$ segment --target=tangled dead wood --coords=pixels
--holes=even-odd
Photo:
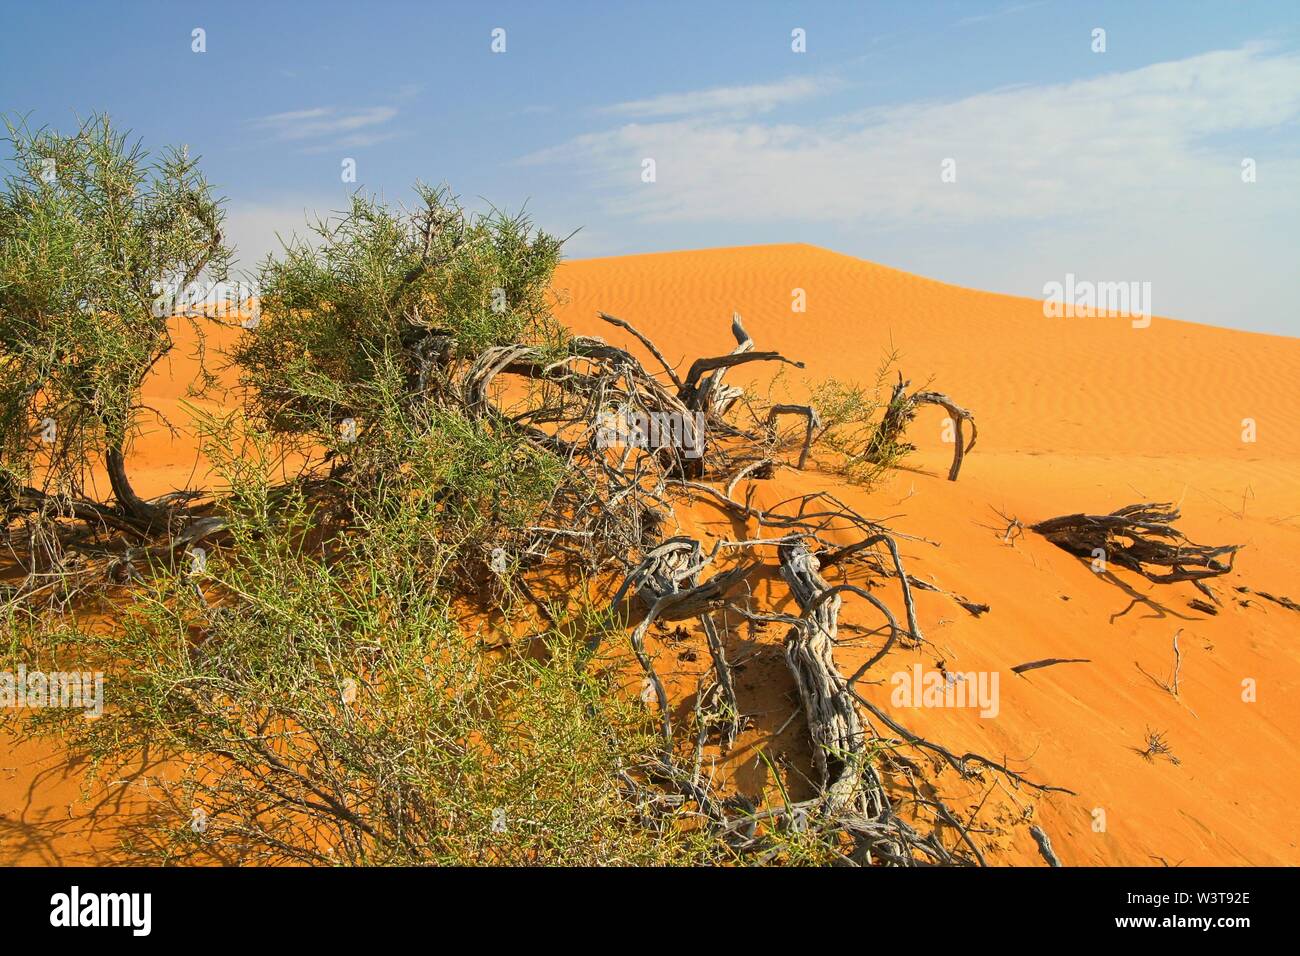
[[[1203,580],[1229,573],[1240,545],[1208,546],[1194,544],[1172,524],[1180,517],[1180,510],[1170,503],[1144,503],[1125,506],[1108,515],[1070,514],[1031,524],[1030,529],[1065,550],[1083,557],[1098,557],[1138,573],[1155,583],[1193,582],[1204,591]]]
[[[665,806],[664,791],[692,804],[710,827],[742,853],[774,854],[773,831],[809,828],[847,849],[846,860],[900,865],[984,863],[970,827],[935,797],[911,797],[909,818],[887,792],[881,769],[905,760],[894,752],[907,746],[937,754],[964,778],[986,769],[1043,790],[1000,763],[971,753],[960,757],[910,732],[860,695],[854,686],[902,640],[915,647],[923,642],[912,588],[939,590],[907,573],[894,533],[823,490],[760,508],[754,503],[754,482],[771,476],[778,465],[803,469],[808,462],[820,417],[811,405],[773,405],[758,413],[741,400],[745,391],[724,381],[727,370],[753,361],[801,365],[775,351],[757,351],[738,314],[731,322],[736,347],[727,354],[697,358],[680,377],[651,339],[623,320],[602,313],[602,319],[634,336],[660,364],[665,382],[629,351],[595,337],[573,336],[557,351],[522,342],[492,346],[455,362],[439,331],[409,344],[421,360],[412,381],[411,403],[432,402],[518,438],[559,459],[561,478],[544,511],[524,527],[498,527],[485,554],[508,552],[521,571],[521,591],[553,621],[525,576],[536,569],[564,567],[591,581],[617,570],[623,580],[608,603],[623,614],[630,596],[643,607],[628,639],[655,699],[663,746],[648,765],[628,769],[623,783],[648,805]],[[735,677],[718,618],[733,613],[743,619],[788,625],[784,652],[811,738],[816,792],[810,799],[758,810],[723,799],[700,774],[701,748],[713,733],[726,753],[742,729]],[[707,641],[712,685],[697,693],[694,745],[689,759],[678,750],[671,698],[645,640],[656,621],[697,619]],[[880,647],[847,678],[835,662],[841,606],[846,595],[862,599],[883,618],[887,633]],[[972,416],[941,393],[922,391],[906,397],[902,380],[877,433],[880,441],[898,442],[919,404],[939,404],[954,418],[957,436],[951,480],[974,440]],[[663,536],[678,507],[702,497],[755,536],[715,540],[710,550],[688,535]],[[869,588],[827,582],[820,570],[859,557],[859,567],[897,580],[906,626]],[[758,607],[743,584],[773,557],[800,614],[778,614]],[[202,513],[179,509],[167,556],[222,530],[222,520],[208,501]],[[668,442],[630,440],[604,427],[612,414],[671,424]],[[780,461],[792,448],[779,442],[777,421],[785,414],[805,419],[796,460]],[[529,382],[527,402],[511,404],[497,385],[504,375]],[[76,519],[109,523],[116,513],[95,509],[71,514]],[[879,718],[893,735],[877,735],[866,714]],[[749,407],[753,421],[737,421],[731,413]],[[954,596],[975,615],[987,608]],[[751,481],[743,499],[734,496],[741,480]],[[17,499],[23,508],[40,504],[29,496]],[[972,424],[970,443],[965,442],[962,423]]]
[[[742,501],[733,496],[740,479],[768,477],[775,459],[753,444],[762,437],[723,417],[743,393],[722,383],[722,373],[746,360],[790,361],[777,353],[756,351],[738,316],[732,320],[737,349],[728,355],[694,361],[684,380],[676,375],[653,342],[624,320],[601,316],[635,336],[660,363],[677,388],[675,395],[661,388],[630,354],[615,350],[624,381],[640,383],[636,395],[650,413],[683,406],[702,414],[714,439],[691,468],[670,455],[651,460],[660,467],[651,496],[660,510],[670,516],[681,502],[700,495],[736,520],[760,528],[760,537],[717,541],[707,554],[699,541],[681,535],[641,549],[641,559],[630,568],[611,602],[617,609],[632,592],[646,610],[630,634],[632,649],[656,700],[664,746],[653,775],[696,803],[715,829],[743,849],[762,848],[764,827],[813,827],[826,834],[841,834],[853,846],[849,859],[899,864],[984,862],[968,828],[938,799],[917,802],[960,838],[957,847],[945,845],[938,827],[922,834],[898,814],[879,774],[879,755],[897,746],[924,746],[943,755],[965,777],[985,767],[1018,782],[1028,782],[1002,765],[970,753],[961,758],[908,732],[902,741],[876,737],[864,718],[854,685],[903,638],[915,645],[923,641],[912,596],[912,586],[929,587],[906,572],[894,535],[826,492],[800,496],[761,509],[753,503],[752,486]],[[818,792],[814,798],[781,808],[733,813],[725,801],[710,797],[697,772],[705,726],[695,740],[695,770],[681,766],[675,754],[669,696],[644,641],[652,624],[660,619],[699,617],[712,659],[713,685],[706,694],[712,713],[704,714],[705,694],[697,695],[696,712],[717,727],[724,751],[738,734],[736,689],[714,616],[721,607],[749,620],[789,624],[784,650],[812,739]],[[849,678],[841,674],[835,661],[839,612],[846,593],[865,599],[883,618],[888,631],[884,644]],[[731,593],[764,562],[751,557],[705,579],[705,572],[734,548],[754,555],[775,547],[779,570],[801,612],[798,616],[765,612]],[[848,584],[829,585],[819,570],[862,554],[874,557],[872,567],[898,580],[908,624],[901,627],[888,606],[867,589]],[[769,442],[780,414],[801,415],[807,422],[796,468],[805,467],[819,419],[812,406],[778,405],[768,409],[765,424]],[[940,394],[923,392],[911,397],[911,405],[933,402],[950,409],[959,425],[971,417]],[[861,538],[850,546],[837,546],[827,532],[857,531]],[[609,383],[606,371],[603,393],[626,401],[634,393]],[[967,446],[960,438],[952,478]],[[729,476],[724,491],[712,486],[720,474]],[[761,529],[775,529],[777,537],[761,537]],[[595,354],[593,347],[579,342],[587,357]],[[748,461],[734,472],[729,465]]]

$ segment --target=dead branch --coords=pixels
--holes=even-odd
[[[870,461],[889,462],[897,451],[912,451],[916,447],[905,440],[906,431],[921,405],[934,404],[944,408],[954,423],[954,455],[947,480],[956,481],[966,453],[973,449],[977,435],[973,414],[960,406],[943,393],[926,390],[921,390],[908,395],[906,389],[909,384],[900,373],[883,416],[869,442],[865,456]],[[969,443],[964,442],[964,423],[971,425],[971,435]]]
[[[1048,835],[1039,826],[1031,826],[1030,832],[1034,839],[1044,860],[1052,867],[1061,867],[1061,862],[1054,852]]]
[[[934,753],[965,778],[973,776],[969,763],[987,767],[1000,773],[1017,783],[1045,792],[1060,792],[1078,796],[1075,791],[1062,787],[1036,783],[1002,764],[972,752],[968,752],[959,757],[949,750],[910,731],[877,706],[864,698],[855,690],[851,690],[854,699],[896,733],[908,744]]]
[[[1010,669],[1015,673],[1020,674],[1032,670],[1067,663],[1090,663],[1091,659],[1071,659],[1049,658],[1025,663],[1014,666]]]
[[[910,399],[913,406],[924,404],[933,404],[944,408],[954,423],[955,434],[954,439],[954,454],[948,477],[949,481],[956,481],[966,453],[974,448],[977,435],[977,429],[972,413],[958,405],[942,393],[930,391],[920,391],[913,394]],[[969,422],[972,434],[968,445],[964,443],[963,424]]]
[[[805,467],[806,462],[812,443],[815,430],[820,427],[820,419],[816,412],[811,406],[803,405],[777,404],[769,410],[767,425],[774,439],[776,432],[776,419],[783,414],[802,415],[806,420],[806,427],[804,440],[796,467],[801,470]]]
[[[1239,586],[1235,589],[1240,593],[1248,594],[1253,593],[1267,600],[1290,610],[1300,612],[1300,604],[1285,596],[1276,596],[1267,592],[1261,591],[1252,591],[1249,587],[1243,586]]]
[[[639,340],[646,348],[659,362],[676,387],[682,389],[683,383],[675,371],[652,341],[628,322],[604,312],[597,312],[598,316],[603,320],[627,331]]]
[[[667,618],[678,619],[701,616],[721,693],[728,729],[724,731],[725,746],[729,746],[738,730],[738,707],[731,673],[724,650],[708,611],[736,584],[752,570],[754,563],[746,563],[716,575],[703,584],[698,582],[700,571],[713,560],[705,557],[698,541],[678,536],[651,550],[642,561],[626,578],[614,597],[613,603],[616,607],[632,589],[649,610],[630,636],[634,654],[654,688],[661,715],[661,725],[666,746],[671,746],[672,730],[668,696],[644,646],[644,635],[655,620]]]
[[[1180,517],[1180,511],[1170,503],[1131,504],[1108,515],[1071,514],[1032,524],[1029,528],[1063,549],[1079,556],[1092,558],[1099,553],[1112,562],[1140,574],[1155,583],[1195,581],[1224,574],[1230,571],[1240,545],[1204,546],[1194,544],[1171,524]]]
[[[814,744],[814,760],[828,813],[837,813],[855,804],[868,819],[886,818],[890,810],[888,798],[865,749],[865,730],[844,678],[839,674],[833,655],[841,599],[820,575],[816,559],[801,541],[780,547],[781,573],[804,614],[800,625],[792,628],[786,640],[786,660],[796,682]]]
[[[1146,672],[1139,663],[1135,662],[1138,670],[1158,687],[1177,699],[1179,695],[1181,660],[1181,656],[1178,639],[1182,632],[1181,628],[1174,634],[1173,641],[1174,665],[1170,681],[1162,680]]]

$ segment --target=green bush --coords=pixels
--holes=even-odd
[[[456,550],[472,502],[429,508],[429,498],[410,491],[461,478],[463,469],[497,457],[500,447],[470,431],[439,444],[448,463],[430,485],[398,483],[350,501],[352,512],[342,524],[330,510],[338,501],[329,489],[278,489],[258,477],[269,469],[255,455],[218,461],[229,489],[228,542],[198,566],[156,567],[129,595],[114,627],[105,629],[70,617],[45,619],[20,641],[35,659],[91,661],[107,670],[108,711],[92,722],[73,711],[44,711],[36,718],[108,777],[153,756],[165,756],[173,769],[154,776],[155,811],[130,848],[142,859],[154,861],[235,860],[248,863],[449,864],[485,863],[572,864],[688,863],[717,858],[700,835],[644,816],[624,791],[624,774],[643,763],[659,742],[643,711],[587,660],[587,637],[610,622],[582,611],[528,641],[527,653],[493,651],[468,638],[456,621]],[[474,471],[478,494],[521,492],[515,469]]]
[[[869,385],[830,378],[816,383],[810,387],[810,401],[820,417],[821,429],[814,437],[818,444],[830,450],[838,457],[827,465],[851,480],[863,484],[871,484],[885,471],[897,465],[911,448],[882,438],[881,421],[891,412],[892,403],[901,400],[896,396],[889,396],[888,376],[899,358],[895,350],[886,355],[876,373],[875,381]]]
[[[230,254],[221,240],[222,207],[191,157],[183,150],[171,149],[156,160],[113,128],[108,118],[96,115],[71,136],[7,123],[12,156],[0,201],[0,462],[11,484],[30,481],[32,465],[44,452],[34,433],[40,429],[50,441],[46,487],[82,496],[86,466],[94,458],[105,462],[120,511],[148,523],[156,511],[137,498],[126,477],[124,458],[141,416],[139,389],[145,377],[173,348],[168,309],[158,307],[170,289],[183,288],[200,279],[223,280]]]
[[[533,229],[525,215],[468,215],[443,191],[419,185],[420,206],[413,212],[395,212],[376,199],[355,195],[348,213],[315,224],[315,242],[293,239],[279,258],[269,256],[260,272],[261,320],[233,353],[260,416],[276,431],[324,436],[348,418],[366,429],[399,401],[409,405],[441,385],[448,363],[496,344],[542,340],[555,334],[545,298],[559,256],[561,241]]]

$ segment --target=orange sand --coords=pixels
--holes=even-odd
[[[729,316],[738,310],[760,349],[776,349],[807,364],[807,375],[871,381],[890,342],[902,351],[899,367],[918,386],[928,380],[976,414],[980,437],[955,484],[945,480],[952,447],[941,442],[942,410],[923,409],[908,435],[921,449],[873,492],[835,488],[846,501],[902,532],[942,542],[939,548],[912,542],[903,548],[909,571],[993,608],[978,620],[940,594],[917,594],[921,629],[942,650],[896,651],[872,672],[883,681],[865,694],[888,709],[891,674],[919,662],[929,671],[941,655],[953,671],[1000,670],[1001,708],[997,719],[981,719],[971,711],[921,709],[895,713],[907,727],[960,753],[967,749],[1007,761],[1031,778],[1076,790],[1041,801],[1035,815],[1065,864],[1297,864],[1292,794],[1300,783],[1299,614],[1257,599],[1243,609],[1232,598],[1236,584],[1300,599],[1300,424],[1287,410],[1300,377],[1300,340],[1220,329],[1156,317],[1144,330],[1121,318],[1044,318],[1041,302],[959,288],[802,244],[588,260],[563,266],[556,283],[569,294],[560,316],[577,331],[623,341],[628,337],[594,317],[598,308],[631,322],[661,345],[669,361],[730,351]],[[1122,569],[1109,579],[1033,534],[1004,544],[995,508],[1026,523],[1080,510],[1105,512],[1136,501],[1180,501],[1185,515],[1179,526],[1198,542],[1246,544],[1233,573],[1215,583],[1228,606],[1216,618],[1188,609],[1192,585],[1152,585]],[[826,478],[785,471],[763,490],[762,502],[827,485]],[[1147,727],[1164,731],[1180,764],[1144,761],[1136,752]],[[1181,703],[1153,684],[1136,666],[1165,680],[1172,669],[1172,637],[1182,627]],[[1041,863],[1022,825],[1009,852],[989,861]],[[1015,675],[1010,666],[1050,657],[1092,659]],[[851,673],[875,644],[841,653],[841,669]],[[842,619],[877,625],[849,595]],[[1256,419],[1258,442],[1243,445],[1241,420]],[[806,290],[807,312],[791,312],[793,289]],[[1257,681],[1257,702],[1241,700],[1245,678]],[[892,584],[877,591],[901,613]],[[1105,832],[1094,832],[1094,808],[1104,810]]]
[[[671,361],[730,351],[730,313],[739,311],[760,349],[777,349],[808,364],[792,377],[870,380],[891,343],[902,351],[899,367],[918,387],[928,380],[975,413],[981,432],[956,484],[944,480],[952,448],[940,442],[942,411],[925,408],[908,435],[920,450],[870,493],[821,475],[786,470],[754,487],[760,503],[828,486],[866,515],[940,546],[909,540],[902,548],[910,572],[993,608],[977,620],[941,594],[917,593],[921,627],[934,646],[896,651],[874,668],[863,694],[890,709],[889,676],[918,662],[930,671],[941,656],[950,670],[1000,672],[1000,713],[988,720],[969,710],[893,710],[903,724],[959,753],[970,750],[1007,762],[1027,777],[1076,790],[1078,797],[998,786],[992,776],[967,785],[946,770],[938,779],[945,798],[961,814],[985,803],[989,862],[1041,864],[1027,826],[1042,825],[1065,865],[1300,864],[1291,808],[1300,777],[1297,740],[1300,614],[1230,590],[1239,584],[1300,600],[1300,421],[1287,413],[1300,372],[1300,340],[1219,329],[1157,317],[1143,330],[1120,318],[1044,318],[1040,302],[958,288],[805,245],[782,245],[578,261],[561,267],[555,283],[566,299],[558,314],[571,328],[639,349],[629,336],[595,318],[598,308],[622,317],[653,337]],[[1179,501],[1184,531],[1201,543],[1245,543],[1234,572],[1215,583],[1226,605],[1215,618],[1187,608],[1191,584],[1156,586],[1122,570],[1105,577],[1031,533],[1008,545],[995,509],[1026,523],[1073,511],[1107,511],[1137,501]],[[87,862],[110,859],[102,792],[81,801],[62,772],[34,777],[33,766],[59,766],[58,754],[0,743],[0,863]],[[770,740],[791,712],[790,681],[779,652],[783,628],[769,628],[732,652],[753,657],[740,676],[741,709],[757,715],[726,770],[744,785],[761,786],[768,774],[756,749],[806,755],[800,719]],[[192,439],[156,429],[138,443],[127,460],[140,492],[155,495],[195,483],[203,470]],[[146,401],[185,422],[178,404],[190,366],[180,357],[146,389]],[[689,693],[699,667],[664,651],[657,662],[677,693]],[[1164,731],[1180,763],[1144,761],[1136,752],[1147,728]],[[1166,679],[1172,667],[1171,639],[1181,627],[1181,696],[1177,701],[1138,670]],[[701,503],[683,518],[715,534],[731,533],[716,511]],[[850,672],[874,650],[874,641],[852,640],[840,649],[841,668]],[[1048,657],[1091,659],[1015,675],[1011,666]],[[874,626],[860,599],[848,595],[841,620]],[[767,378],[772,368],[757,365],[731,374],[734,382]],[[876,592],[901,614],[895,584],[886,581]],[[778,582],[755,590],[780,604],[789,600]],[[1257,421],[1258,442],[1241,442],[1243,418]],[[793,289],[806,290],[807,312],[791,312]],[[1241,699],[1245,679],[1256,681],[1257,701]]]

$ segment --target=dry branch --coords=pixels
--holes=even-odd
[[[918,407],[925,404],[937,405],[945,409],[954,423],[954,454],[948,477],[951,482],[957,479],[965,454],[973,449],[977,435],[973,414],[942,393],[923,389],[908,395],[906,389],[909,384],[900,373],[883,416],[868,444],[866,456],[869,461],[888,462],[897,451],[911,451],[916,447],[904,440],[908,426],[915,417]],[[970,423],[971,435],[969,443],[964,440],[964,423]]]
[[[1060,867],[1061,863],[1053,849],[1048,835],[1039,826],[1032,826],[1030,831],[1045,861],[1052,867]]]
[[[1194,544],[1171,524],[1180,517],[1180,511],[1170,503],[1131,504],[1108,515],[1073,514],[1050,519],[1031,525],[1030,529],[1063,549],[1080,556],[1091,558],[1099,552],[1109,561],[1134,571],[1156,583],[1203,580],[1230,572],[1239,545],[1205,546]]]
[[[1028,671],[1047,667],[1065,663],[1090,663],[1091,659],[1074,659],[1048,658],[1024,663],[1012,667],[1011,669],[1014,673],[1021,674]]]
[[[786,660],[797,684],[814,744],[814,760],[831,808],[839,810],[860,792],[865,764],[864,729],[856,708],[847,692],[847,684],[838,672],[833,657],[841,599],[820,575],[817,561],[800,541],[780,548],[781,572],[804,615],[804,623],[792,629],[786,640]],[[883,809],[883,792],[874,793],[877,813]]]
[[[1300,612],[1300,604],[1286,596],[1276,596],[1270,593],[1263,591],[1254,591],[1250,588],[1245,586],[1239,586],[1234,589],[1240,593],[1247,594],[1254,593],[1260,597],[1277,604],[1289,610]]]
[[[930,391],[918,391],[911,396],[910,401],[913,405],[934,404],[944,408],[954,423],[955,434],[954,439],[954,455],[947,480],[956,481],[966,453],[974,448],[978,431],[972,413],[958,405],[952,400],[942,393]],[[968,421],[971,426],[971,434],[969,445],[964,442],[963,427]]]
[[[633,631],[631,639],[634,654],[654,689],[660,711],[661,726],[666,746],[672,746],[672,728],[667,693],[645,648],[644,637],[651,624],[658,619],[681,619],[700,616],[707,638],[724,711],[724,749],[729,746],[738,731],[738,706],[731,672],[709,611],[727,592],[753,569],[753,563],[746,563],[716,575],[706,582],[699,583],[699,572],[710,563],[698,542],[684,537],[676,537],[651,550],[638,566],[628,575],[615,595],[613,603],[616,607],[629,591],[635,589],[636,595],[647,608],[646,615]]]
[[[783,414],[790,414],[803,416],[806,420],[805,436],[797,466],[801,471],[804,467],[812,444],[814,433],[820,427],[821,423],[815,409],[807,405],[777,404],[769,410],[767,425],[771,434],[775,437],[777,418]]]

